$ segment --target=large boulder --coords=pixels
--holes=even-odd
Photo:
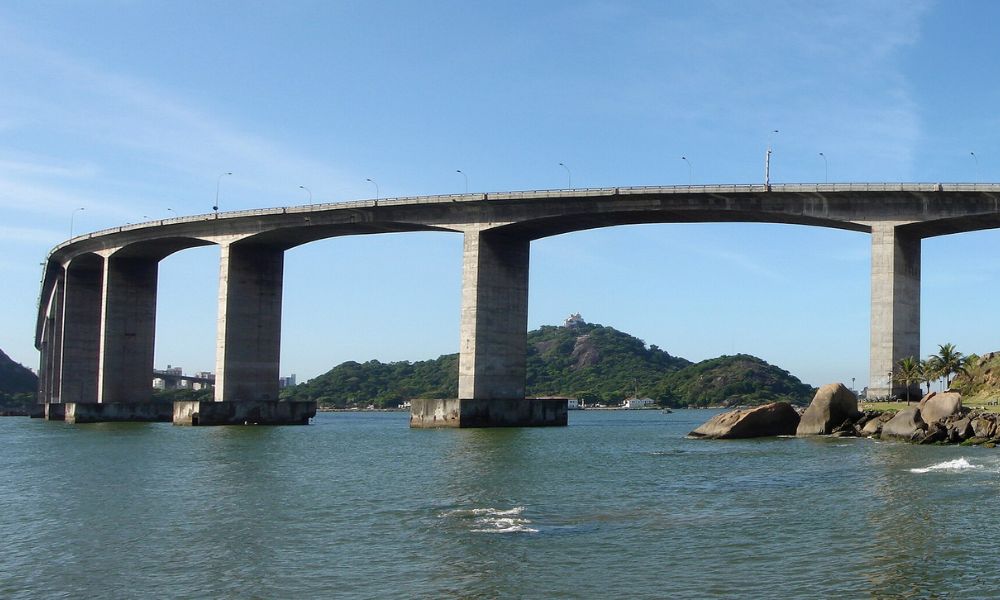
[[[873,418],[864,423],[860,434],[867,437],[878,436],[880,433],[884,424],[889,419]]]
[[[848,420],[856,418],[858,414],[857,398],[853,392],[840,383],[824,385],[818,390],[809,406],[802,416],[795,433],[800,436],[829,434],[836,427]]]
[[[880,435],[881,439],[898,438],[910,441],[918,437],[922,436],[927,427],[925,423],[921,418],[919,409],[916,407],[911,407],[900,411],[891,419],[883,425],[882,430]]]
[[[952,415],[960,413],[962,408],[961,399],[961,394],[957,392],[945,392],[941,393],[933,392],[924,397],[918,405],[920,412],[921,419],[926,423],[933,423],[944,419]]]
[[[974,436],[974,430],[972,424],[971,419],[967,417],[963,418],[956,417],[946,422],[949,442],[958,443]]]
[[[971,424],[973,429],[973,436],[977,438],[988,439],[992,438],[995,434],[996,430],[996,420],[986,415],[980,415],[972,420]]]
[[[694,437],[714,439],[734,439],[795,434],[800,417],[796,410],[788,402],[777,402],[756,407],[720,413],[688,434]]]

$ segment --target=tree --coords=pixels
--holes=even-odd
[[[901,384],[906,388],[906,401],[909,405],[912,385],[921,381],[923,374],[920,365],[920,361],[911,356],[902,359],[897,363],[896,370],[893,376],[894,382]]]
[[[966,360],[962,353],[957,350],[954,345],[950,343],[939,345],[939,353],[930,357],[938,364],[938,373],[946,379],[946,386],[950,387],[952,374],[965,373],[966,364]]]
[[[931,382],[940,377],[940,368],[937,362],[934,358],[927,358],[929,359],[919,361],[920,369],[920,381],[926,384],[927,388],[927,392],[929,395],[931,388]]]

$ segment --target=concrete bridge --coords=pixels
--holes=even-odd
[[[1000,184],[863,184],[729,185],[582,189],[401,198],[278,208],[192,216],[119,227],[77,237],[54,247],[47,260],[40,296],[35,343],[40,352],[40,401],[80,419],[139,418],[150,413],[140,406],[149,402],[153,360],[158,264],[164,257],[187,248],[217,243],[221,250],[217,338],[215,403],[173,408],[173,422],[301,422],[310,409],[277,402],[284,251],[299,245],[329,237],[411,231],[455,232],[464,235],[458,399],[414,402],[411,426],[474,426],[565,423],[565,406],[524,399],[530,241],[568,232],[627,224],[698,222],[768,222],[830,227],[872,234],[870,394],[882,395],[894,392],[888,374],[902,357],[919,355],[921,239],[928,237],[1000,227]]]

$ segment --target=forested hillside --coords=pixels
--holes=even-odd
[[[780,368],[748,355],[726,356],[695,364],[611,327],[585,323],[581,320],[566,326],[544,326],[528,333],[526,383],[528,396],[565,396],[578,398],[588,403],[616,404],[636,394],[652,398],[662,405],[675,407],[690,406],[753,404],[782,400],[803,404],[811,400],[812,388]],[[457,396],[458,354],[451,354],[427,361],[383,363],[378,361],[344,363],[308,382],[282,391],[283,399],[316,400],[323,406],[342,408],[356,406],[393,407],[413,398],[445,398]]]

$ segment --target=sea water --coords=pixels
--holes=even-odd
[[[737,441],[689,440],[685,435],[715,411],[572,411],[568,428],[411,431],[405,413],[322,413],[307,427],[176,427],[169,424],[111,424],[73,425],[20,418],[0,419],[0,598],[820,598],[986,598],[998,595],[1000,451],[974,447],[924,446],[840,438],[777,438]]]

